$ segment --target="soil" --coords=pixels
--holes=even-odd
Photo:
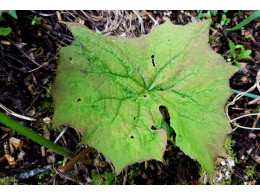
[[[162,24],[169,18],[173,24],[184,25],[197,19],[200,11],[170,11],[166,10],[156,11],[71,11],[62,10],[58,11],[17,11],[18,20],[5,13],[3,15],[6,20],[0,22],[0,27],[11,27],[12,31],[7,37],[0,36],[0,103],[17,113],[37,119],[37,121],[29,121],[11,116],[10,117],[48,139],[54,142],[64,128],[66,131],[56,143],[77,154],[85,148],[79,145],[82,136],[72,128],[66,127],[59,129],[54,129],[48,121],[52,118],[54,106],[50,91],[55,78],[55,73],[59,59],[59,52],[60,48],[70,45],[74,39],[71,33],[65,25],[59,22],[59,20],[85,24],[89,28],[109,36],[137,37],[150,32],[157,24]],[[110,162],[94,149],[88,154],[92,164],[77,163],[69,173],[63,174],[55,171],[69,160],[56,154],[31,140],[0,124],[0,179],[14,177],[19,179],[5,184],[52,184],[56,185],[73,184],[93,184],[93,172],[101,174],[112,172]],[[252,50],[251,59],[243,59],[238,61],[242,66],[242,71],[237,72],[230,80],[230,88],[242,91],[246,91],[255,84],[260,64],[260,23],[259,19],[254,20],[239,30],[233,31],[227,31],[250,15],[255,11],[229,11],[225,14],[231,21],[226,25],[220,25],[223,11],[218,11],[217,15],[212,17],[212,21],[210,33],[211,47],[216,53],[228,55],[230,53],[229,42],[233,42],[237,45],[242,45],[247,49]],[[112,184],[145,184],[149,185],[156,184],[190,184],[195,185],[200,184],[199,179],[203,175],[199,163],[185,155],[180,149],[169,142],[164,156],[165,162],[163,163],[153,160],[131,165],[113,180]],[[255,185],[260,184],[260,135],[259,131],[238,128],[229,135],[233,141],[231,152],[235,163],[229,184],[250,184]],[[258,104],[248,104],[252,99],[244,96],[229,108],[230,119],[249,113],[259,113]],[[259,128],[259,122],[257,117],[245,117],[236,122],[242,126]],[[19,150],[13,147],[10,140],[11,136],[23,142]],[[12,162],[3,155],[9,155],[15,158]],[[259,91],[255,89],[251,93],[260,95]],[[233,100],[235,94],[230,97],[227,103]],[[41,21],[33,25],[32,22],[38,19]],[[26,177],[21,173],[27,173]]]

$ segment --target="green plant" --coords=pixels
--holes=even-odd
[[[226,29],[229,30],[233,30],[231,31],[239,29],[249,23],[253,20],[259,17],[260,17],[260,10],[255,12],[254,13],[244,20],[237,25],[231,29]]]
[[[225,150],[223,144],[227,134],[231,129],[227,119],[223,113],[223,108],[227,98],[233,93],[226,82],[237,69],[228,65],[222,58],[211,50],[208,44],[209,21],[205,21],[195,24],[189,24],[185,26],[172,25],[170,21],[157,27],[150,34],[134,39],[130,39],[104,36],[96,33],[79,24],[67,23],[76,39],[71,46],[62,48],[60,52],[60,61],[57,71],[56,81],[53,93],[55,102],[55,110],[53,120],[54,125],[66,124],[74,127],[84,135],[82,142],[97,149],[113,163],[117,174],[127,165],[150,159],[162,161],[167,141],[167,132],[162,128],[162,117],[159,110],[161,105],[167,107],[171,118],[170,123],[176,134],[175,144],[192,158],[197,159],[205,170],[213,175],[215,157],[225,155]],[[221,94],[217,94],[212,88],[222,90]],[[83,47],[77,43],[83,43]]]
[[[40,25],[41,23],[41,17],[35,16],[34,15],[34,19],[32,21],[32,25]]]
[[[52,84],[50,84],[46,87],[42,87],[44,88],[46,92],[45,91],[46,100],[44,101],[43,102],[38,108],[39,111],[43,111],[46,110],[50,113],[53,113],[54,109],[54,103],[52,99],[51,90],[52,92],[52,86],[53,88]]]
[[[225,146],[227,154],[231,156],[233,159],[236,155],[233,149],[232,148],[236,142],[235,140],[232,140],[230,136],[228,136],[225,143]]]
[[[211,16],[216,16],[218,14],[218,10],[209,10],[205,12],[202,11],[204,10],[201,10],[198,16],[198,20],[201,19],[203,19],[201,20],[208,18],[206,19],[211,19]]]
[[[222,26],[227,25],[229,24],[231,20],[228,18],[227,18],[226,14],[222,14],[220,25]]]
[[[9,35],[12,31],[13,30],[9,27],[4,28],[6,27],[0,27],[0,36],[5,36]]]
[[[17,19],[16,11],[15,10],[12,10],[8,11],[0,11],[0,21],[4,21],[6,19],[1,15],[5,12],[14,18]],[[12,31],[13,30],[9,27],[4,28],[6,27],[0,27],[0,36],[5,36],[9,35]]]
[[[252,166],[247,166],[245,170],[242,171],[250,178],[252,178],[257,175],[256,166],[256,165]]]
[[[113,181],[114,183],[115,178],[115,174],[107,172],[103,173],[105,174],[100,174],[96,171],[92,173],[92,179],[93,185],[112,185]]]
[[[4,13],[6,13],[13,17],[13,18],[18,19],[16,12],[16,10],[2,11],[0,9],[0,21],[2,21],[6,19],[1,15]]]
[[[240,70],[242,69],[241,66],[238,61],[242,59],[251,59],[250,53],[251,55],[252,51],[253,50],[245,50],[244,46],[242,45],[236,45],[232,42],[229,42],[230,52],[230,54],[228,55],[221,55],[227,57],[227,60],[229,64],[231,64],[235,63],[239,69]]]
[[[5,178],[0,178],[0,185],[17,185],[18,184],[18,180],[16,179],[14,178],[16,177],[3,177]]]
[[[44,146],[50,149],[51,149],[57,153],[69,158],[71,158],[76,157],[74,156],[76,155],[69,151],[64,149],[58,145],[48,140],[31,130],[15,121],[0,112],[0,122],[5,125],[23,135]]]

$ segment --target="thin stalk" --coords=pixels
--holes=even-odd
[[[45,146],[45,147],[50,149],[57,153],[70,159],[75,157],[75,154],[48,140],[38,134],[26,127],[22,125],[8,117],[4,114],[0,112],[0,123],[1,123],[9,127],[19,133],[40,144],[41,145]]]
[[[87,154],[94,148],[88,147],[83,150],[73,158],[68,163],[63,166],[64,167],[59,168],[59,170],[61,173],[65,173],[71,169],[74,165],[75,164],[80,161],[82,160],[80,159],[85,159]],[[90,160],[85,160],[84,163],[87,164],[92,164]]]
[[[259,95],[256,95],[251,93],[247,93],[245,94],[244,95],[244,96],[255,99],[259,97],[260,97]],[[243,93],[241,91],[232,89],[234,93],[238,94]]]

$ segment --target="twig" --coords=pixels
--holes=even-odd
[[[139,22],[141,25],[141,30],[142,34],[145,34],[145,32],[142,18],[141,17],[134,9],[133,12],[137,15]]]
[[[9,109],[0,103],[0,108],[2,108],[4,110],[9,114],[16,117],[26,120],[32,121],[36,121],[36,119],[29,117],[18,114]]]
[[[127,167],[123,170],[125,170],[125,174],[123,180],[123,185],[125,185],[127,180],[128,167]]]
[[[55,140],[54,143],[56,143],[62,136],[66,131],[68,128],[69,127],[65,127],[59,135]]]
[[[231,120],[229,114],[228,115],[228,110],[229,106],[234,105],[237,100],[238,100],[246,94],[252,91],[256,88],[260,91],[260,70],[259,70],[256,77],[256,82],[251,88],[244,92],[240,93],[237,95],[235,97],[231,102],[226,105],[225,109],[226,115],[228,118],[230,122],[231,123],[237,127],[245,129],[254,130],[260,130],[260,128],[246,127],[241,126],[236,123],[235,121],[240,118],[242,118],[248,116],[255,115],[259,115],[260,113],[257,113],[245,115],[239,117]],[[236,130],[238,128],[234,128],[236,129],[232,129],[234,130],[228,133],[230,133]]]
[[[84,158],[93,148],[92,147],[88,147],[83,150],[73,158],[70,160],[72,161],[70,161],[62,167],[58,169],[59,172],[64,173],[70,170],[74,165],[75,164]],[[86,164],[88,164],[91,162],[89,161],[90,162],[85,161]]]
[[[15,45],[16,48],[22,53],[31,61],[36,65],[39,67],[43,65],[38,64],[37,62],[32,59],[23,51],[11,40],[7,38],[13,45]]]

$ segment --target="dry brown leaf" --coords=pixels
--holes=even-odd
[[[48,117],[44,117],[46,118],[43,118],[44,123],[48,124],[52,122],[52,120]]]
[[[6,154],[4,155],[7,160],[8,160],[8,164],[11,165],[16,165],[17,164],[14,158],[15,157],[10,156],[12,155]]]
[[[7,133],[12,131],[12,129],[10,128],[4,127],[0,127],[0,129],[1,129],[5,132]]]
[[[23,145],[23,141],[22,141],[19,139],[12,137],[9,139],[9,143],[16,149],[14,150],[18,150],[21,149]]]

